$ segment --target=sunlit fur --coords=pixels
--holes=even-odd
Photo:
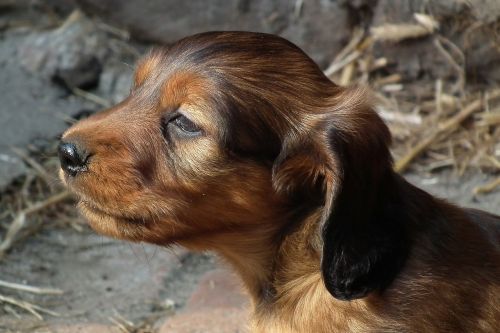
[[[139,62],[130,96],[120,104],[77,123],[64,134],[63,140],[74,144],[89,156],[87,169],[73,177],[60,172],[65,184],[80,197],[79,208],[95,230],[111,237],[166,246],[176,244],[195,250],[214,250],[237,271],[252,300],[252,315],[248,330],[255,333],[398,332],[498,332],[500,325],[500,231],[499,217],[482,212],[455,207],[416,188],[394,173],[388,148],[390,137],[388,129],[373,110],[370,95],[365,89],[339,87],[326,78],[312,60],[293,44],[273,35],[239,32],[217,32],[196,35],[182,40],[169,47],[155,49]],[[182,112],[202,130],[192,137],[168,124],[169,115]]]

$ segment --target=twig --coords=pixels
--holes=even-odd
[[[294,12],[293,16],[296,18],[299,18],[301,15],[304,2],[304,0],[296,0],[294,6]]]
[[[381,106],[377,106],[376,111],[385,121],[401,123],[406,124],[417,125],[421,125],[422,119],[420,115],[414,114],[407,114],[399,112],[388,110]]]
[[[339,81],[340,86],[348,86],[351,82],[352,78],[354,74],[355,68],[355,64],[354,62],[350,62],[343,70]]]
[[[453,158],[449,158],[444,160],[434,162],[425,167],[425,171],[428,172],[438,169],[451,166],[454,166],[455,161]]]
[[[21,319],[21,317],[16,310],[9,305],[7,304],[5,305],[3,306],[5,307],[3,307],[5,311],[14,316],[18,319]]]
[[[38,294],[50,294],[54,295],[59,294],[63,294],[63,291],[59,289],[38,287],[27,285],[20,284],[8,282],[6,281],[0,280],[0,287],[23,291]]]
[[[371,66],[369,69],[369,71],[374,71],[387,66],[388,65],[388,61],[387,58],[383,57],[381,58],[375,59],[371,65]]]
[[[333,62],[324,72],[326,76],[330,77],[337,72],[354,61],[362,55],[362,52],[355,50],[344,58],[337,62]]]
[[[32,183],[35,179],[36,178],[36,174],[32,172],[28,172],[26,175],[25,179],[22,186],[20,190],[22,197],[28,197],[29,191],[29,189]]]
[[[437,79],[435,85],[435,100],[436,112],[436,116],[439,117],[442,113],[443,109],[442,104],[442,96],[443,86],[442,81],[441,79]]]
[[[500,107],[489,112],[485,112],[478,115],[481,121],[479,124],[482,125],[489,126],[493,126],[499,124],[500,124]]]
[[[351,39],[347,45],[339,52],[332,62],[333,63],[339,62],[341,60],[354,51],[362,41],[365,34],[364,29],[358,27],[356,28],[355,28]]]
[[[24,151],[16,147],[11,147],[11,150],[33,168],[51,189],[53,189],[53,182],[51,179],[51,177],[45,169],[44,167],[43,167],[36,161],[32,158]]]
[[[14,305],[25,310],[29,312],[33,315],[39,320],[43,320],[43,319],[42,315],[35,310],[33,306],[33,304],[23,301],[14,299],[14,298],[9,297],[1,295],[0,296],[0,302],[2,302]]]
[[[448,135],[462,123],[467,118],[472,114],[480,109],[484,103],[483,98],[479,98],[462,109],[462,111],[458,113],[447,121],[438,125],[438,127],[405,155],[396,162],[395,169],[398,172],[403,172],[413,160],[418,156],[439,137],[443,135]],[[490,93],[490,98],[496,98],[500,97],[500,88]]]
[[[402,84],[398,84],[394,83],[396,84],[387,84],[381,87],[381,89],[382,91],[390,93],[391,92],[398,92],[403,90],[404,86]]]
[[[57,30],[58,32],[62,32],[72,25],[76,22],[82,19],[83,15],[81,11],[79,10],[74,10],[66,19]]]
[[[88,100],[96,104],[106,108],[110,107],[112,104],[111,102],[101,97],[76,87],[70,87],[70,91],[71,90],[73,94]]]
[[[409,23],[393,24],[384,24],[376,27],[372,27],[370,30],[372,36],[375,41],[382,41],[399,42],[403,40],[419,38],[427,36],[433,33],[439,26],[438,22],[431,16],[420,14],[415,14],[414,16],[418,23],[413,24]]]
[[[465,71],[463,67],[464,66],[459,65],[446,49],[443,46],[440,40],[441,39],[436,38],[433,42],[435,46],[437,49],[450,64],[457,73],[458,75],[458,79],[456,84],[459,88],[462,95],[463,97],[465,94]]]
[[[483,194],[487,193],[492,192],[495,188],[500,186],[500,177],[499,177],[494,180],[484,185],[476,187],[473,191],[474,195]]]
[[[56,204],[70,197],[70,192],[64,191],[54,195],[43,201],[37,203],[25,209],[20,211],[17,216],[11,223],[7,231],[3,241],[0,244],[0,259],[4,256],[5,252],[11,247],[17,234],[23,227],[25,223],[26,217],[28,215],[44,209],[54,204]]]
[[[464,66],[466,62],[465,56],[462,50],[455,44],[450,40],[441,35],[438,35],[437,37],[440,42],[450,48],[451,51],[452,49],[455,53],[460,59],[460,63]]]
[[[40,313],[40,312],[43,313],[48,314],[52,316],[60,316],[60,314],[56,312],[46,309],[35,304],[30,303],[25,301],[19,300],[9,297],[2,295],[0,295],[0,302],[2,302],[14,305],[27,311],[34,315],[37,319],[42,320],[44,319]]]
[[[440,98],[441,108],[443,112],[446,111],[454,109],[458,106],[458,100],[459,99],[454,96],[441,92],[439,98]],[[434,112],[437,107],[436,102],[436,97],[432,100],[424,102],[420,105],[422,110]]]
[[[121,29],[103,22],[97,22],[96,24],[98,28],[123,40],[128,41],[130,38],[130,34],[127,30]]]
[[[118,320],[111,316],[108,317],[108,318],[112,323],[116,325],[118,329],[124,333],[130,333],[131,331],[122,323]]]
[[[43,313],[48,314],[55,317],[59,317],[62,315],[58,313],[42,307],[35,304],[33,304],[29,303],[33,309],[37,310],[38,311]]]
[[[360,57],[366,49],[367,49],[374,43],[371,37],[364,38],[364,33],[363,29],[357,28],[354,32],[351,41],[339,53],[332,62],[326,69],[324,72],[326,76],[330,77],[337,72]]]
[[[380,86],[388,84],[392,84],[401,82],[402,78],[402,76],[401,75],[396,73],[397,74],[393,74],[383,77],[382,77],[373,82],[373,86]]]
[[[116,308],[113,308],[113,312],[115,313],[116,319],[123,323],[125,325],[131,328],[134,328],[134,323],[128,320],[121,315]]]
[[[486,157],[494,166],[494,167],[500,170],[500,160],[499,160],[493,156],[488,156]]]

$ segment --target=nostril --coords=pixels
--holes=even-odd
[[[61,142],[58,147],[59,157],[62,169],[73,177],[79,172],[86,170],[86,166],[87,158],[83,152],[79,150],[75,144],[68,142]]]

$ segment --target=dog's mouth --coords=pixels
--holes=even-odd
[[[127,216],[122,214],[113,213],[106,209],[101,207],[90,201],[81,199],[77,206],[80,211],[87,220],[92,228],[99,233],[112,237],[117,238],[133,240],[138,238],[141,229],[147,225],[146,219],[138,217]]]
[[[79,200],[78,207],[82,210],[86,212],[90,212],[93,214],[103,217],[109,217],[121,221],[125,223],[137,225],[145,225],[146,221],[144,218],[128,216],[116,213],[111,213],[106,208],[102,208],[91,202],[87,200]]]

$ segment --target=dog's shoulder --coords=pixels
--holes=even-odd
[[[492,235],[497,237],[496,239],[498,243],[500,240],[500,216],[484,211],[478,209],[468,208],[465,210],[471,221],[483,228],[487,232],[491,233]]]

